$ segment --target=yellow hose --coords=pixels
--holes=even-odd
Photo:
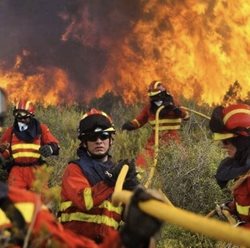
[[[242,245],[250,248],[250,231],[246,229],[242,228],[236,228],[229,224],[215,219],[210,219],[204,216],[199,215],[176,207],[169,206],[168,204],[155,200],[149,200],[148,202],[139,202],[139,208],[146,213],[159,219],[167,223],[176,225],[193,232],[202,234],[214,239],[226,241],[230,242],[236,245]],[[127,204],[130,200],[132,193],[128,191],[122,191],[118,192],[115,192],[112,197],[112,201],[117,204],[121,202]]]
[[[160,111],[164,108],[164,106],[160,106],[157,110],[156,112],[155,123],[155,136],[154,153],[154,161],[153,165],[150,170],[148,178],[145,184],[145,187],[148,188],[150,186],[152,179],[154,175],[157,164],[158,159],[159,143],[159,115]]]
[[[124,164],[119,174],[115,185],[114,192],[114,193],[117,192],[121,191],[123,187],[123,184],[125,180],[129,167],[127,164]]]
[[[184,106],[182,106],[180,107],[186,110],[194,113],[209,120],[212,119],[210,117],[202,113],[186,107]]]

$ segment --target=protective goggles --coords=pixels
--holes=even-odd
[[[103,131],[105,132],[89,133],[85,135],[85,140],[95,142],[93,141],[97,141],[97,139],[103,140],[102,141],[110,138],[111,136],[112,135],[108,132]]]
[[[27,119],[31,117],[31,115],[24,111],[18,111],[14,113],[14,117],[18,119]]]

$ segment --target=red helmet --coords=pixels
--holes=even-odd
[[[81,119],[79,124],[78,133],[79,133],[78,138],[81,139],[86,135],[91,133],[104,132],[115,133],[115,129],[111,117],[104,112],[96,109],[92,108],[89,112],[85,113]]]
[[[212,132],[214,132],[214,139],[216,140],[220,140],[238,136],[250,136],[250,106],[246,104],[234,104],[227,107],[221,107],[223,106],[216,107],[213,111],[209,125]]]
[[[30,101],[25,99],[22,99],[18,101],[15,106],[14,109],[13,113],[16,118],[17,115],[22,116],[34,116],[35,114],[35,108],[34,104]]]
[[[162,92],[166,91],[166,89],[163,85],[161,81],[155,81],[157,80],[153,81],[152,81],[149,86],[148,91],[148,96],[152,97],[153,96],[160,94]]]

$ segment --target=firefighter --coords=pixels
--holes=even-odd
[[[170,140],[180,141],[179,131],[182,121],[189,119],[189,113],[185,110],[175,104],[173,97],[165,88],[161,81],[152,81],[149,86],[148,90],[149,102],[142,110],[140,114],[134,119],[130,121],[125,122],[122,126],[122,130],[131,131],[140,128],[149,122],[153,130],[153,131],[148,139],[146,146],[146,153],[149,158],[153,156],[154,152],[155,135],[156,113],[157,109],[164,105],[164,108],[160,111],[159,116],[160,123],[159,121],[160,140],[164,142],[164,144],[168,144]],[[144,167],[146,162],[145,155],[139,154],[136,165]]]
[[[59,148],[58,141],[51,133],[47,126],[47,125],[40,123],[35,117],[35,107],[32,102],[22,99],[16,103],[16,105],[13,110],[14,122],[12,126],[6,129],[0,140],[0,152],[7,161],[5,169],[9,172],[8,181],[9,185],[25,189],[32,190],[36,172],[42,169],[45,164],[45,160],[43,159],[52,155],[59,155]]]
[[[65,248],[142,248],[153,247],[151,239],[160,228],[162,224],[161,221],[143,213],[138,207],[138,202],[152,199],[156,199],[153,193],[139,188],[136,189],[127,208],[126,223],[123,227],[120,232],[114,230],[109,233],[101,244],[97,244],[92,240],[84,236],[78,236],[69,230],[64,228],[56,219],[50,211],[43,205],[39,196],[33,192],[6,185],[0,181],[0,247],[13,247],[17,248],[26,247],[41,247],[52,248],[56,247]],[[138,223],[138,217],[140,221]]]
[[[231,189],[233,200],[220,205],[220,210],[228,210],[232,215],[236,217],[239,223],[246,228],[250,228],[250,197],[249,199],[250,191],[250,107],[248,104],[233,104],[227,107],[219,106],[214,109],[212,113],[209,125],[215,140],[220,140],[222,143],[222,147],[227,153],[227,157],[223,159],[217,169],[215,177],[219,186],[223,188],[227,187],[228,183],[232,183]]]
[[[80,145],[77,152],[79,159],[69,163],[64,172],[62,180],[62,186],[61,195],[62,201],[60,206],[59,219],[65,228],[69,229],[77,234],[86,236],[92,239],[97,243],[102,242],[103,238],[108,235],[110,231],[117,229],[120,225],[122,211],[122,207],[114,207],[111,202],[111,198],[118,175],[124,164],[128,164],[129,168],[124,185],[124,188],[132,191],[137,184],[136,172],[133,160],[123,160],[115,164],[112,160],[109,154],[115,133],[115,129],[111,118],[105,113],[99,110],[93,108],[83,116],[79,124],[78,137],[80,140]]]

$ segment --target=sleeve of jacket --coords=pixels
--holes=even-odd
[[[66,168],[62,180],[62,189],[61,193],[62,199],[72,201],[74,205],[83,211],[86,211],[101,204],[105,200],[111,197],[113,192],[114,188],[109,186],[102,181],[91,187],[91,186],[81,170],[77,164],[71,163]]]
[[[150,105],[148,103],[141,111],[136,118],[134,118],[131,122],[136,128],[137,129],[141,127],[147,123],[148,122],[149,114]]]
[[[42,145],[51,145],[53,151],[53,155],[58,155],[59,153],[59,149],[60,149],[59,145],[59,141],[58,140],[50,131],[47,125],[43,124],[41,124],[42,135],[41,139]]]

